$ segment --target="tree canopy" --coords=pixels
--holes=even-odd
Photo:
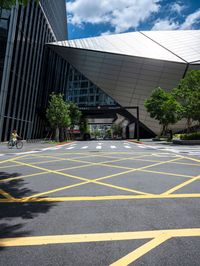
[[[178,101],[180,102],[181,106],[181,117],[187,119],[187,124],[188,128],[191,126],[192,120],[200,122],[200,70],[193,70],[189,72],[188,72],[184,79],[181,80],[178,86],[178,87],[173,90],[173,93]]]
[[[0,7],[2,8],[9,9],[16,5],[16,0],[0,0]],[[18,3],[25,6],[29,3],[29,0],[18,0]],[[39,3],[39,0],[33,0],[37,3]]]
[[[56,140],[60,139],[59,138],[59,128],[62,127],[69,127],[71,123],[70,116],[70,112],[68,106],[68,105],[63,99],[63,95],[61,94],[56,94],[52,93],[50,96],[49,105],[46,112],[46,116],[51,126],[56,129]]]
[[[174,124],[179,120],[181,107],[179,103],[176,100],[173,94],[170,93],[159,87],[152,92],[152,93],[150,97],[145,102],[145,106],[150,114],[150,117],[154,118],[160,122],[158,123],[162,125],[162,130],[161,134],[165,134],[167,129],[170,124]]]
[[[72,102],[67,102],[70,116],[71,122],[71,129],[74,129],[75,125],[78,125],[80,121],[81,115],[81,111],[79,109],[78,105],[76,103]]]

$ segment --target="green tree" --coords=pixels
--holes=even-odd
[[[22,5],[26,6],[29,2],[31,0],[17,0],[19,1],[13,0],[0,0],[0,7],[2,8],[9,9],[16,5],[17,2]],[[39,0],[33,0],[37,3],[39,3]]]
[[[87,118],[86,119],[83,115],[80,120],[80,126],[79,124],[81,134],[88,133],[89,133],[90,130],[89,129],[88,121]]]
[[[80,119],[82,114],[77,104],[73,102],[67,102],[70,115],[71,122],[70,129],[73,130],[75,126],[75,125],[79,125],[80,123]]]
[[[59,137],[60,133],[59,129],[63,127],[69,127],[71,122],[70,119],[70,114],[69,110],[68,105],[63,99],[63,95],[61,94],[56,94],[52,93],[50,96],[49,105],[46,112],[46,116],[52,128],[56,129],[55,140],[58,141],[59,141]]]
[[[122,126],[119,124],[113,124],[111,128],[113,135],[117,135],[115,136],[120,137],[122,136]]]
[[[181,109],[181,116],[187,120],[187,128],[188,132],[193,120],[196,121],[200,122],[200,70],[193,70],[189,72],[188,72],[184,79],[181,80],[177,88],[174,89],[173,92],[178,102],[180,102],[182,108]]]
[[[162,127],[161,135],[165,135],[169,125],[171,124],[175,124],[180,118],[180,114],[181,108],[180,104],[177,102],[173,94],[170,93],[159,87],[152,92],[151,97],[146,100],[144,105],[149,113],[151,118],[154,118],[159,121],[159,124],[163,126]]]

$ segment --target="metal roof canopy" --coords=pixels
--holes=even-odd
[[[79,109],[85,113],[93,111],[101,114],[107,113],[109,111],[111,113],[117,113],[115,112],[124,110],[127,111],[127,109],[132,109],[136,110],[136,126],[137,138],[138,142],[140,140],[139,125],[139,106],[123,106],[125,107],[117,106],[96,106],[98,107],[90,106],[80,106]]]

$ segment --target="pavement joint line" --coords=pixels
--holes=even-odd
[[[103,196],[80,196],[68,197],[70,196],[64,197],[32,197],[34,196],[21,198],[7,199],[0,199],[0,203],[22,203],[27,202],[31,203],[46,202],[74,202],[79,201],[77,202],[86,201],[104,201],[125,200],[136,200],[163,199],[161,200],[168,199],[179,199],[196,198],[200,198],[200,193],[196,193],[192,194],[173,194],[165,195],[161,194],[147,195],[115,195],[109,196],[111,195]]]
[[[200,179],[200,175],[199,175],[195,177],[180,184],[176,186],[175,186],[172,188],[168,190],[161,194],[166,195],[167,195],[172,193],[180,189],[181,188],[182,188],[195,181],[199,179]]]
[[[54,173],[60,175],[69,177],[80,180],[85,181],[88,183],[93,183],[101,185],[108,187],[112,187],[117,189],[131,192],[136,193],[136,191],[140,194],[150,194],[148,193],[142,192],[135,190],[122,187],[118,186],[113,186],[113,185],[101,182],[99,182],[98,178],[97,180],[93,179],[93,180],[80,177],[72,175],[57,171],[53,170],[48,170],[50,169],[43,168],[29,164],[16,161],[15,162],[19,164],[28,166],[34,168],[49,172],[50,173]],[[42,194],[40,193],[36,196],[49,194],[57,191],[54,190],[51,190],[49,191],[43,192]],[[71,186],[68,186],[59,188],[58,187],[59,191],[64,190],[70,188],[71,188]],[[82,182],[84,183],[80,183],[76,184],[76,186],[80,186],[86,184],[86,183]],[[131,171],[133,170],[128,170]],[[35,196],[34,194],[33,197]],[[121,172],[120,174],[122,174]]]
[[[194,237],[200,237],[200,228],[184,228],[180,229],[156,230],[149,231],[121,232],[99,233],[81,234],[59,235],[38,236],[34,236],[7,238],[0,238],[0,247],[11,247],[43,245],[58,244],[85,243],[113,241],[139,240],[140,239],[153,239],[158,238],[162,236],[171,238]]]

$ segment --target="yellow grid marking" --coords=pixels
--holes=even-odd
[[[3,247],[31,246],[38,245],[60,244],[75,243],[84,243],[112,241],[119,241],[132,240],[147,239],[158,238],[161,236],[170,238],[179,237],[200,237],[200,228],[187,228],[185,229],[176,229],[164,230],[146,231],[124,232],[101,233],[87,234],[60,235],[40,236],[26,237],[4,238],[0,238],[0,246]]]
[[[14,161],[19,158],[23,158],[29,155],[29,154],[25,155],[19,155],[13,158],[8,159],[0,161],[0,164],[7,163],[5,162],[10,162]]]
[[[136,193],[136,190],[129,189],[117,186],[114,186],[106,183],[100,182],[97,181],[100,179],[94,179],[92,180],[76,176],[53,170],[48,170],[50,169],[43,168],[29,164],[16,161],[15,162],[19,164],[28,166],[34,168],[42,170],[50,173],[54,173],[60,175],[69,177],[80,180],[85,181],[87,182],[80,183],[75,185],[78,186],[78,185],[80,186],[87,183],[94,183],[108,187],[116,188],[117,189],[131,192]],[[55,190],[51,190],[52,191],[49,191],[37,194],[37,196],[38,196],[51,193],[56,192]],[[59,189],[59,191],[64,190],[68,188],[71,188],[71,186],[67,186],[65,187],[57,188],[56,190]],[[132,171],[133,170],[130,170],[128,171],[116,174],[114,175],[118,175]],[[149,194],[144,192],[139,191],[137,191],[137,193],[142,194]],[[34,194],[33,197],[35,196]],[[109,177],[111,177],[110,175]]]
[[[37,173],[25,175],[20,176],[16,177],[8,178],[0,180],[0,183],[3,183],[12,181],[22,179],[29,177],[37,176],[38,175],[42,175],[47,173],[49,172],[40,172],[38,173]]]
[[[14,200],[14,198],[8,193],[1,189],[0,190],[0,194],[7,199],[12,200]]]
[[[123,195],[103,196],[88,196],[60,197],[39,197],[41,198],[31,197],[18,198],[10,199],[0,199],[0,203],[11,203],[16,202],[20,203],[27,202],[61,202],[88,201],[103,201],[124,200],[135,200],[156,199],[177,199],[182,198],[180,199],[187,198],[200,198],[200,193],[196,193],[192,194],[173,194],[165,195],[161,194],[155,195]]]
[[[165,172],[158,171],[144,170],[140,170],[140,171],[149,173],[153,173],[157,174],[166,175],[180,177],[191,178],[195,177],[193,176],[187,175],[177,174]]]
[[[112,266],[117,266],[128,265],[133,262],[137,260],[139,258],[161,244],[165,242],[171,238],[170,236],[161,234],[161,235],[153,239],[135,250],[117,261],[109,265]]]
[[[171,161],[175,161],[181,159],[179,158],[175,158],[175,159],[168,161],[164,162],[160,162],[152,165],[143,167],[136,169],[132,169],[124,172],[106,176],[101,178],[94,179],[92,180],[75,176],[73,175],[65,174],[65,173],[53,170],[50,170],[29,164],[15,161],[15,162],[20,164],[22,165],[26,165],[35,168],[52,173],[58,174],[73,178],[78,179],[85,181],[87,181],[87,183],[83,182],[75,185],[78,186],[84,185],[88,183],[94,183],[105,186],[113,188],[122,190],[139,194],[148,195],[152,193],[147,193],[132,189],[126,188],[120,186],[116,186],[111,184],[99,182],[101,180],[107,179],[112,177],[121,175],[132,172],[136,171],[157,165],[163,164]],[[45,195],[52,193],[59,191],[69,189],[67,188],[71,188],[71,186],[67,186],[65,187],[57,188],[57,189],[44,192],[34,195],[28,198]]]
[[[185,186],[186,186],[191,183],[199,179],[200,179],[200,175],[199,175],[195,177],[176,186],[170,189],[163,193],[161,194],[166,195],[167,195],[172,193],[178,190],[179,189],[184,187]]]
[[[125,158],[119,158],[115,157],[115,160],[104,161],[99,163],[86,161],[78,160],[78,158],[66,158],[51,156],[38,156],[35,154],[31,154],[32,157],[52,158],[58,160],[64,160],[77,162],[86,163],[85,165],[70,167],[62,169],[55,170],[51,170],[35,166],[33,165],[38,163],[34,162],[33,164],[29,164],[22,162],[16,161],[16,159],[21,159],[22,157],[26,157],[29,155],[18,156],[9,160],[15,162],[18,165],[24,165],[42,170],[43,172],[11,178],[3,179],[5,180],[0,180],[0,182],[6,182],[18,179],[45,174],[48,173],[54,173],[81,180],[85,181],[74,185],[63,187],[52,190],[34,195],[27,198],[33,198],[36,196],[40,196],[67,189],[72,187],[84,185],[88,183],[94,183],[105,186],[111,187],[115,189],[118,189],[139,194],[147,196],[155,196],[152,194],[143,192],[132,189],[121,187],[106,183],[100,182],[98,181],[102,180],[136,171],[147,172],[169,175],[186,177],[191,179],[178,185],[163,193],[160,195],[167,195],[192,182],[200,178],[200,176],[195,177],[187,175],[182,175],[164,172],[145,170],[147,168],[162,164],[171,163],[181,163],[175,161],[182,159],[187,159],[196,161],[200,163],[200,160],[198,160],[181,155],[177,158],[167,161],[158,161],[154,164],[146,166],[139,168],[134,168],[126,167],[115,165],[110,165],[108,164],[116,161],[133,160],[140,160],[149,154],[139,156],[134,158],[133,156]],[[95,165],[101,165],[110,167],[114,167],[124,169],[130,169],[130,170],[123,172],[98,178],[93,180],[80,177],[63,173],[60,171],[68,170],[85,167],[93,166]],[[112,158],[101,154],[89,154],[79,158],[94,157],[101,157]],[[15,199],[11,195],[7,194],[7,199]],[[197,194],[183,194],[186,195],[192,195],[192,197]],[[109,154],[114,154],[117,152],[113,152]],[[92,197],[83,197],[86,198],[94,198]],[[6,160],[3,162],[7,162],[8,160]],[[197,166],[197,164],[191,164]],[[102,197],[99,198],[105,198],[104,196]],[[82,198],[80,197],[74,197],[77,198]],[[77,153],[82,155],[82,153]],[[127,155],[127,151],[125,154]],[[66,155],[70,153],[66,153]]]
[[[198,237],[200,237],[200,228],[188,228],[186,229],[181,229],[161,230],[147,231],[125,232],[99,233],[93,234],[54,235],[48,236],[21,237],[9,238],[0,238],[0,247],[11,247],[32,246],[36,246],[56,244],[86,243],[119,241],[135,240],[148,239],[152,239],[120,259],[110,265],[115,266],[128,265],[132,263],[141,257],[161,244],[172,238]]]

